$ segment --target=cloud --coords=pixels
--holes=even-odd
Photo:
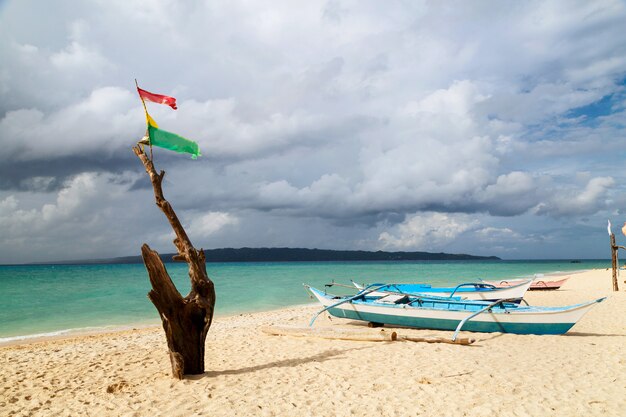
[[[76,209],[78,218],[100,215],[103,220],[122,209],[94,206],[82,213],[85,201],[100,201],[88,193],[87,178],[96,189],[113,190],[131,207],[140,207],[151,190],[130,148],[145,130],[143,111],[133,87],[135,77],[145,89],[178,97],[179,111],[148,102],[150,112],[163,128],[199,142],[204,157],[197,160],[154,148],[157,168],[167,170],[168,197],[205,244],[322,245],[367,248],[427,245],[424,235],[463,253],[478,249],[501,251],[478,228],[528,249],[539,224],[558,239],[564,227],[586,227],[607,214],[621,212],[626,177],[618,170],[626,150],[625,111],[626,44],[622,36],[626,7],[622,1],[522,3],[504,7],[467,2],[450,7],[436,3],[357,3],[314,0],[297,6],[289,2],[188,2],[98,1],[84,5],[63,1],[51,6],[27,1],[6,1],[0,15],[0,197],[16,213],[44,216],[43,205],[52,204],[47,214],[61,220],[40,224],[40,236],[50,236],[70,218],[62,215]],[[108,227],[105,234],[119,250],[139,238],[155,240],[169,250],[168,230],[157,210],[137,221],[140,209],[118,218],[119,236]],[[459,224],[454,240],[420,225],[426,221]],[[86,253],[88,245],[77,246],[68,238],[67,251]],[[13,219],[28,231],[33,227],[17,217]],[[124,185],[113,185],[118,178],[126,178]]]
[[[461,234],[478,226],[479,222],[470,218],[472,217],[465,215],[455,215],[439,213],[421,213],[410,216],[402,223],[396,226],[394,231],[381,233],[379,239],[384,249],[423,250],[436,250],[445,246],[453,241]]]
[[[540,191],[540,184],[528,173],[517,171],[501,175],[500,174],[494,183],[488,185],[479,193],[477,198],[481,205],[490,213],[497,215],[506,215],[511,216],[523,213],[539,204],[547,190]]]
[[[481,241],[493,242],[497,242],[501,243],[505,241],[509,241],[521,238],[521,235],[510,228],[485,227],[475,231],[476,235],[480,236]]]
[[[140,111],[131,109],[131,104],[135,101],[129,92],[117,87],[104,87],[95,90],[85,99],[68,107],[48,114],[36,109],[24,109],[9,111],[0,121],[0,135],[3,139],[4,151],[0,157],[1,160],[23,161],[62,158],[71,155],[84,155],[98,151],[108,154],[124,145],[128,147],[133,143],[133,138],[130,134],[134,129],[136,139],[141,128],[137,126],[136,119],[141,116]]]
[[[89,49],[76,42],[72,42],[67,48],[51,56],[51,62],[59,71],[70,71],[83,70],[81,69],[103,71],[113,66],[101,55],[97,52]]]
[[[0,243],[3,248],[3,262],[24,262],[30,260],[64,260],[103,256],[115,256],[117,245],[133,253],[138,253],[139,243],[135,238],[129,239],[126,233],[138,233],[142,228],[142,217],[152,220],[152,216],[145,216],[137,202],[127,191],[135,176],[129,173],[118,175],[85,172],[74,177],[66,182],[60,190],[54,194],[46,193],[19,193],[0,196],[0,227],[3,231]]]
[[[570,188],[562,189],[557,192],[545,203],[540,204],[537,210],[538,214],[547,214],[558,217],[564,216],[583,215],[592,215],[599,211],[610,207],[609,190],[616,183],[612,177],[596,177],[590,179],[586,185],[582,190]]]
[[[58,193],[54,202],[44,204],[38,209],[22,209],[18,206],[19,201],[14,195],[10,195],[4,199],[2,204],[3,208],[1,222],[3,229],[8,231],[9,236],[16,237],[22,234],[35,233],[81,217],[88,213],[88,206],[82,203],[87,199],[93,198],[97,195],[96,184],[98,177],[85,173],[74,178]]]
[[[89,23],[81,19],[72,22],[69,26],[69,34],[70,42],[62,50],[51,53],[49,59],[51,64],[60,72],[67,74],[77,75],[83,73],[101,73],[107,71],[111,71],[115,69],[115,65],[113,64],[95,48],[88,46],[83,43],[87,33],[89,32]]]
[[[194,239],[205,239],[227,226],[237,226],[239,222],[238,218],[230,213],[222,212],[209,212],[200,215],[199,213],[193,213],[194,216],[191,220],[187,228],[191,232]]]
[[[436,90],[428,95],[418,102],[410,102],[405,106],[404,113],[414,116],[423,113],[436,116],[445,115],[454,115],[464,119],[472,112],[475,106],[489,99],[489,96],[481,94],[478,86],[468,80],[459,81],[455,80],[448,88]]]
[[[303,112],[262,114],[249,120],[245,120],[237,113],[241,111],[236,100],[231,98],[223,100],[209,100],[204,102],[184,101],[179,105],[185,112],[163,114],[159,119],[171,129],[183,132],[195,132],[194,136],[209,157],[215,159],[232,159],[251,158],[284,151],[295,146],[303,146],[310,147],[322,145],[328,140],[327,134],[337,128],[340,122],[326,116]]]

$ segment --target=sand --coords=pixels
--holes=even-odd
[[[263,325],[305,325],[318,308],[314,305],[217,319],[209,333],[206,346],[206,374],[179,381],[172,379],[166,345],[162,329],[155,327],[0,347],[0,416],[7,416],[326,416],[622,416],[626,415],[626,294],[621,276],[621,292],[611,292],[610,270],[593,270],[573,275],[561,290],[550,292],[529,292],[526,297],[532,305],[566,305],[609,295],[609,300],[599,304],[564,336],[549,336],[461,333],[479,339],[473,346],[403,342],[363,342],[267,335],[258,330]],[[316,325],[354,328],[362,324],[321,315]],[[452,332],[403,329],[399,333],[421,336],[450,336]]]

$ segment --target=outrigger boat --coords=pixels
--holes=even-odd
[[[368,295],[373,296],[379,296],[390,293],[406,294],[452,298],[457,297],[463,300],[496,301],[502,299],[511,299],[517,302],[521,301],[533,280],[528,280],[515,283],[515,285],[498,287],[490,283],[483,282],[477,283],[466,283],[460,284],[454,287],[433,287],[428,284],[370,284],[369,287],[376,286],[380,286],[380,289]],[[360,291],[367,287],[352,281],[353,285]],[[326,286],[331,286],[335,284],[329,284]]]
[[[407,294],[395,294],[371,295],[385,286],[370,286],[353,296],[335,296],[309,286],[305,284],[305,288],[317,298],[324,308],[313,317],[310,326],[323,311],[328,311],[332,316],[381,324],[418,328],[456,331],[451,340],[455,340],[460,330],[476,332],[496,332],[520,334],[564,334],[572,327],[596,304],[603,301],[606,297],[579,304],[561,307],[521,306],[506,299],[491,302],[458,300],[436,297],[429,297]]]

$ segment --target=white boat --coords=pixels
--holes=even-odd
[[[573,326],[596,304],[603,301],[606,297],[575,305],[560,307],[522,306],[502,300],[492,302],[455,300],[404,294],[387,294],[380,296],[369,295],[379,289],[377,287],[366,289],[353,296],[335,296],[305,285],[324,307],[311,321],[311,326],[316,317],[325,311],[336,317],[376,323],[427,329],[455,330],[453,341],[460,330],[479,332],[498,332],[520,334],[564,334]]]
[[[570,278],[568,277],[558,280],[551,280],[536,278],[533,280],[529,289],[530,291],[547,290],[557,290]],[[495,286],[499,288],[509,287],[517,285],[520,283],[520,280],[503,280],[499,281],[482,281]]]

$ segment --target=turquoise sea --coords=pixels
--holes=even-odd
[[[32,265],[0,266],[0,342],[38,335],[62,334],[68,331],[160,323],[156,310],[146,296],[151,287],[143,264],[93,265]],[[363,283],[382,282],[426,282],[436,285],[449,285],[485,279],[512,279],[544,274],[610,267],[610,260],[584,260],[579,263],[564,260],[560,261],[465,261],[379,262],[296,262],[274,263],[208,263],[207,270],[216,287],[217,296],[216,317],[240,313],[270,310],[292,305],[313,303],[301,283],[320,287],[334,280],[339,283],[350,284],[350,279]],[[190,288],[186,264],[167,264],[169,273],[182,294],[186,295]],[[349,289],[334,287],[332,292],[347,293]]]

